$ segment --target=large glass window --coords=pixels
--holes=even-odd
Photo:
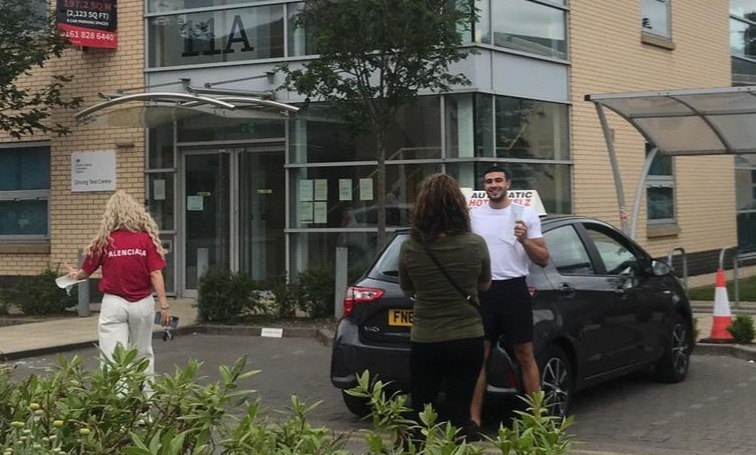
[[[641,5],[641,23],[643,32],[667,38],[671,38],[670,27],[670,0],[642,0]]]
[[[318,163],[352,161],[377,161],[376,140],[368,135],[355,135],[342,123],[338,122],[325,106],[311,106],[295,120],[291,122],[291,137],[290,159],[291,163]],[[441,137],[440,98],[435,96],[420,97],[413,105],[400,110],[395,117],[396,121],[389,129],[386,147],[386,159],[390,161],[398,160],[437,159],[441,157]]]
[[[730,19],[730,44],[731,54],[735,56],[745,57],[751,59],[756,59],[756,24],[749,21],[734,19]]]
[[[149,51],[148,61],[150,67],[163,67],[252,60],[284,57],[284,4],[195,12],[182,14],[148,17]]]
[[[494,141],[493,129],[494,120],[493,113],[493,96],[484,94],[462,94],[445,96],[445,115],[447,156],[456,158],[461,157],[493,157]]]
[[[0,240],[45,239],[48,235],[49,228],[48,211],[48,203],[50,195],[50,147],[46,144],[13,144],[0,147]]]
[[[210,7],[220,7],[233,5],[259,2],[268,0],[147,0],[148,12],[168,12],[187,9]]]
[[[562,59],[567,59],[566,18],[566,10],[549,6],[543,3],[538,3],[527,0],[493,0],[491,8],[491,18],[493,34],[493,45],[529,53]]]
[[[646,184],[647,194],[647,217],[649,225],[666,224],[675,222],[675,182],[673,164],[673,158],[668,156],[664,156],[657,154],[654,159],[649,170]],[[650,146],[646,145],[647,155],[650,151]]]
[[[339,166],[300,168],[291,169],[291,226],[297,228],[373,228],[377,227],[376,185],[375,176],[376,166],[366,165],[364,166]],[[386,193],[383,197],[386,204],[386,225],[390,227],[408,226],[410,212],[420,184],[427,176],[441,171],[441,163],[421,163],[413,164],[406,163],[386,165]]]
[[[738,246],[741,253],[748,252],[756,252],[756,156],[752,155],[738,155],[735,160],[736,205],[737,215],[738,237]]]
[[[504,97],[496,97],[496,158],[517,158],[563,160],[569,159],[568,110],[567,105],[518,98]]]

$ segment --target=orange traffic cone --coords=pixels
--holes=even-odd
[[[733,342],[733,336],[727,329],[732,325],[733,321],[730,309],[724,273],[723,269],[718,269],[716,273],[716,283],[714,305],[714,310],[710,337],[704,340],[708,342]]]

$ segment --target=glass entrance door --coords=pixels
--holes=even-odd
[[[246,273],[256,280],[264,280],[284,273],[286,269],[285,218],[285,179],[283,146],[265,146],[193,150],[183,152],[183,277],[182,295],[195,296],[199,280],[209,269],[214,268]]]
[[[184,155],[184,265],[184,290],[196,290],[199,278],[211,268],[229,269],[230,265],[230,231],[231,215],[230,210],[231,192],[230,177],[231,154],[215,151],[192,151]]]

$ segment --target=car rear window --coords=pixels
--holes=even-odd
[[[393,278],[394,280],[398,279],[398,266],[400,249],[403,242],[409,238],[409,235],[400,233],[393,237],[388,245],[383,251],[373,266],[368,274],[369,278],[384,280]]]

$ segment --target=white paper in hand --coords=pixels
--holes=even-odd
[[[77,280],[67,275],[59,277],[55,279],[56,284],[59,288],[64,289],[71,286],[82,282],[86,280]]]

